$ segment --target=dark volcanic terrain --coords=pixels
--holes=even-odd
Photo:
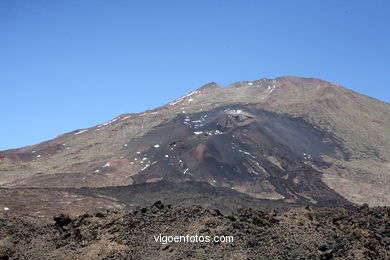
[[[56,223],[36,225],[17,218],[0,217],[0,259],[27,259],[231,259],[345,259],[355,260],[364,259],[390,259],[390,230],[389,207],[370,208],[363,206],[352,211],[331,209],[314,210],[309,207],[296,209],[281,215],[250,209],[242,209],[225,215],[216,210],[206,210],[200,207],[191,207],[187,208],[173,207],[157,202],[153,206],[142,208],[132,212],[112,211],[98,212],[94,214],[87,214],[71,219],[62,215],[55,216]],[[226,235],[233,236],[233,243],[161,243],[155,241],[154,236],[165,235],[180,235],[219,236]]]

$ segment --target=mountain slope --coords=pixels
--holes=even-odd
[[[294,77],[284,77],[271,80],[265,79],[249,82],[239,82],[223,88],[214,83],[208,84],[164,106],[138,114],[125,114],[101,125],[68,133],[49,141],[32,146],[0,152],[0,186],[7,188],[93,188],[93,194],[100,194],[101,188],[164,182],[172,183],[207,182],[211,187],[228,189],[255,199],[278,201],[288,204],[311,204],[319,206],[347,206],[353,203],[368,203],[372,205],[388,205],[390,200],[390,133],[390,105],[386,103],[364,96],[334,84],[320,80]],[[112,200],[118,200],[115,194],[110,194]]]

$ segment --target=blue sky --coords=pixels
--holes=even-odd
[[[214,81],[223,86],[242,80],[251,80],[289,75],[320,78],[337,83],[356,91],[390,103],[390,1],[329,0],[317,1],[304,0],[266,1],[255,0],[229,1],[216,0],[154,1],[85,0],[81,1],[0,0],[0,150],[34,144],[73,130],[92,126],[109,120],[123,113],[138,112],[162,105],[206,83]]]

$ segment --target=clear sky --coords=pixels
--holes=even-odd
[[[287,0],[283,1],[239,0],[230,1],[216,0],[138,0],[121,1],[117,0],[0,0],[0,150],[29,145],[55,137],[59,134],[105,122],[123,113],[138,112],[162,105],[206,83],[214,81],[223,86],[239,81],[290,75],[319,78],[337,83],[356,91],[390,103],[390,0],[324,0],[320,1]]]

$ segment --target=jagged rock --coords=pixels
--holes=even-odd
[[[53,218],[57,225],[61,227],[68,225],[71,221],[71,218],[70,220],[69,216],[62,214],[60,214],[53,217]]]
[[[123,211],[101,211],[103,217],[93,217],[86,221],[79,221],[76,229],[68,224],[69,231],[59,231],[57,222],[64,224],[66,217],[58,215],[56,224],[39,224],[0,215],[0,241],[14,241],[9,238],[17,238],[18,243],[7,243],[7,247],[0,247],[1,256],[11,258],[10,252],[14,252],[12,257],[16,259],[56,259],[66,257],[74,259],[186,259],[190,257],[200,259],[239,259],[378,259],[388,260],[390,256],[389,234],[390,207],[361,207],[351,210],[340,209],[310,208],[314,221],[307,218],[308,209],[303,207],[294,209],[281,214],[269,213],[253,209],[243,209],[224,214],[215,213],[219,211],[205,209],[199,206],[189,207],[165,207],[158,209],[164,203],[158,202],[149,207],[144,207],[144,213]],[[207,243],[168,243],[156,242],[153,237],[168,235],[229,236],[233,236],[235,242],[229,243],[214,241]]]

